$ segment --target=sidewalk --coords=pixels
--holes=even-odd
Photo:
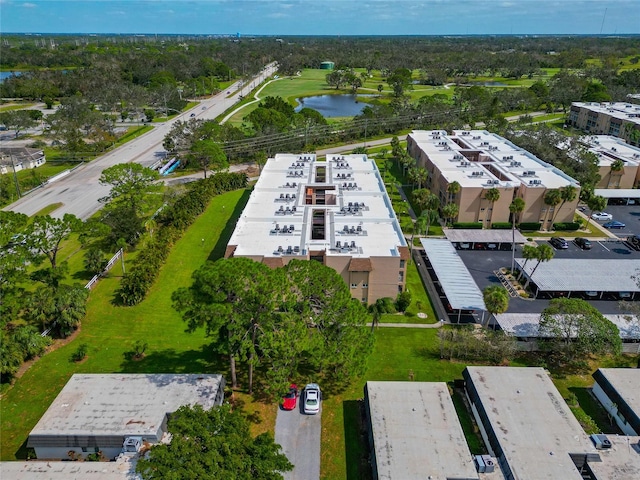
[[[409,328],[428,329],[441,328],[446,322],[439,322],[431,324],[421,324],[399,323],[378,323],[376,327],[391,328]],[[371,327],[372,325],[370,322],[367,326]]]

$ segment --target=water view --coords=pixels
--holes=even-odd
[[[2,82],[7,78],[13,75],[17,75],[16,76],[21,74],[21,72],[17,71],[18,72],[6,71],[0,71],[0,82]]]
[[[340,95],[328,95],[314,96],[303,98],[298,98],[299,106],[294,110],[297,112],[304,108],[310,108],[318,111],[325,117],[329,118],[334,117],[351,117],[359,114],[368,105],[357,101],[357,96],[352,94],[342,94]]]

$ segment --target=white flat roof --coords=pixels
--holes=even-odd
[[[53,461],[45,462],[39,461],[17,462],[0,462],[0,478],[11,480],[141,480],[140,476],[135,473],[135,462],[125,460],[114,462],[87,462]]]
[[[504,313],[495,315],[496,320],[502,330],[517,337],[525,337],[534,338],[539,337],[539,326],[541,313]],[[616,325],[620,333],[620,337],[624,340],[640,340],[640,323],[628,320],[625,315],[621,315],[603,314],[603,316]]]
[[[606,379],[635,414],[640,418],[640,369],[626,368],[600,368],[599,370]]]
[[[222,375],[214,374],[74,374],[33,429],[29,435],[74,435],[83,436],[98,435],[155,436],[160,428],[166,414],[176,411],[182,405],[201,404],[206,410],[214,406],[216,395],[221,387]]]
[[[588,145],[588,150],[598,155],[598,162],[599,166],[609,166],[617,159],[623,160],[627,166],[637,166],[640,162],[640,148],[628,144],[623,140],[617,137],[606,135],[588,135],[581,138],[584,143]]]
[[[639,292],[640,288],[632,278],[640,271],[640,260],[630,259],[623,260],[607,259],[577,259],[555,258],[547,262],[540,263],[531,279],[541,291],[584,291],[607,292]],[[529,276],[539,262],[529,261],[524,268],[525,273]],[[517,258],[516,261],[521,269],[525,259]]]
[[[444,234],[450,242],[470,242],[493,243],[512,243],[512,230],[494,229],[452,229],[446,228],[442,230]],[[518,244],[522,244],[526,242],[526,238],[517,230],[515,230],[515,242]]]
[[[583,108],[599,113],[604,113],[614,118],[625,121],[635,123],[640,125],[640,105],[633,104],[625,102],[604,102],[600,103],[596,102],[573,102],[572,106]]]
[[[423,480],[429,478],[443,480],[451,478],[468,480],[479,479],[460,424],[446,382],[376,382],[368,381],[365,388],[368,393],[369,409],[378,474],[378,478],[392,480]]]
[[[452,135],[448,135],[446,131],[432,131],[416,130],[409,134],[420,148],[438,168],[449,183],[456,181],[463,187],[501,188],[508,187],[515,188],[525,184],[528,188],[542,188],[555,189],[570,185],[578,185],[577,181],[558,169],[548,164],[502,137],[484,130],[454,130]],[[466,154],[479,154],[478,161],[470,161]],[[494,169],[501,174],[499,176],[490,169]]]
[[[313,250],[326,250],[326,255],[345,255],[352,257],[400,256],[398,247],[407,245],[379,172],[374,161],[368,159],[366,155],[329,155],[327,162],[316,161],[315,155],[279,154],[268,160],[228,243],[237,247],[233,255],[279,257],[278,248],[297,247],[302,256]],[[312,239],[312,221],[313,211],[325,210],[325,239]],[[325,190],[328,204],[306,205],[305,198],[308,188],[321,188]],[[326,167],[325,183],[316,183],[315,172],[317,167]],[[338,240],[342,244],[355,242],[356,249],[335,249]],[[281,233],[285,225],[289,231],[292,224],[293,232]],[[299,176],[289,176],[295,171]],[[305,155],[308,160],[300,161]]]
[[[486,310],[483,295],[458,253],[448,239],[439,239],[421,238],[421,242],[446,296],[451,306],[455,310],[461,309],[466,310]]]
[[[597,454],[595,448],[558,391],[545,370],[538,367],[480,367],[468,366],[466,370],[477,392],[480,402],[514,477],[520,480],[582,480],[582,477],[569,454]]]

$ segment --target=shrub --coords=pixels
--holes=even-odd
[[[511,223],[509,222],[496,222],[491,224],[491,229],[511,229],[512,227]]]
[[[79,362],[85,359],[87,355],[88,351],[88,345],[85,343],[79,345],[75,352],[71,355],[71,360],[75,362]]]
[[[247,176],[243,173],[219,173],[214,176],[191,183],[184,194],[177,198],[173,204],[163,210],[158,218],[158,232],[150,242],[142,249],[129,271],[123,277],[118,294],[121,300],[125,305],[132,306],[141,302],[155,281],[174,243],[180,238],[182,234],[207,207],[213,197],[221,193],[247,187]]]
[[[539,222],[523,222],[518,225],[518,229],[522,231],[538,231],[541,227],[541,223]]]
[[[396,299],[395,306],[398,312],[404,312],[409,306],[411,302],[411,293],[406,290],[399,293]]]
[[[454,222],[453,224],[453,228],[456,229],[482,229],[483,225],[482,222]]]
[[[553,223],[553,230],[570,231],[574,231],[579,229],[580,227],[580,223],[578,222],[561,222],[557,223]]]

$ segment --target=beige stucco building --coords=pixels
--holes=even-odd
[[[274,268],[283,266],[293,259],[316,260],[336,270],[350,287],[353,298],[371,304],[381,297],[394,297],[404,289],[406,280],[406,263],[409,258],[409,250],[376,164],[365,155],[334,155],[321,162],[314,154],[278,154],[268,160],[228,243],[226,257],[247,257]]]
[[[567,120],[567,124],[574,127],[595,135],[609,135],[622,138],[628,142],[636,145],[640,144],[640,105],[623,102],[573,102]]]
[[[595,188],[604,189],[629,189],[636,188],[640,183],[640,148],[629,145],[619,138],[606,135],[584,136],[583,141],[588,149],[598,157],[598,166],[601,179]],[[616,169],[611,167],[617,163],[622,165],[622,169]]]
[[[481,222],[486,229],[494,223],[510,221],[509,205],[517,196],[525,201],[525,209],[519,216],[519,222],[541,222],[543,229],[549,229],[553,222],[572,222],[581,187],[576,180],[498,135],[485,131],[475,130],[471,131],[463,130],[455,131],[451,134],[438,130],[434,131],[414,131],[407,136],[407,148],[410,155],[416,159],[418,166],[426,168],[429,173],[427,187],[440,198],[441,204],[454,203],[458,205],[459,211],[456,222]],[[549,190],[561,190],[570,185],[576,188],[576,198],[572,201],[552,207],[543,202]],[[499,199],[493,202],[487,199],[487,191],[497,189],[500,194]],[[450,193],[449,186],[456,181],[461,187],[457,194]]]

